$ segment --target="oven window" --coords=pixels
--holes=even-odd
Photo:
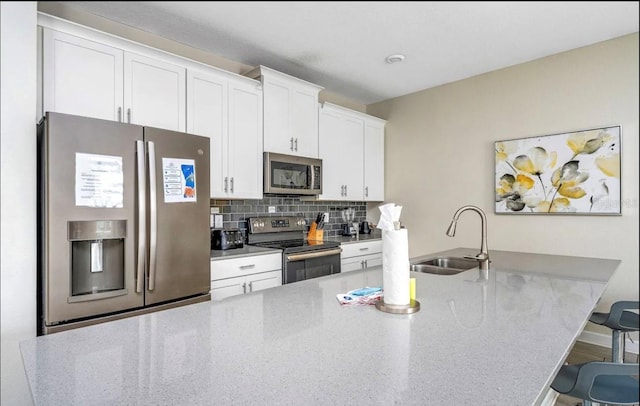
[[[290,283],[318,277],[329,275],[336,273],[340,273],[340,254],[334,254],[325,256],[294,261],[286,261],[284,268],[284,283]]]
[[[308,189],[310,181],[309,166],[305,164],[298,164],[274,161],[271,161],[271,186],[274,187],[290,189]]]

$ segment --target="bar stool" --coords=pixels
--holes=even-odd
[[[640,400],[640,380],[633,378],[639,374],[639,364],[603,362],[586,362],[588,363],[562,366],[551,385],[552,389],[561,394],[582,399],[582,406],[591,406],[592,402],[621,405],[630,405],[637,404]]]
[[[619,301],[612,305],[609,313],[604,313],[594,312],[588,321],[605,326],[612,330],[612,362],[617,363],[623,363],[625,351],[625,333],[632,331],[639,331],[640,317],[637,313],[625,310],[640,308],[640,301]]]

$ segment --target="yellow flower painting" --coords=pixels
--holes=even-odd
[[[509,140],[496,141],[494,145],[495,153],[495,214],[511,213],[516,214],[588,214],[621,215],[620,169],[621,126],[613,126],[565,133]]]

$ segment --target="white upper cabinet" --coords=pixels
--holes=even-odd
[[[364,137],[364,201],[384,201],[384,134],[386,121],[375,117],[370,116],[365,118]]]
[[[324,88],[263,66],[260,66],[244,75],[253,78],[261,78],[263,89],[264,128],[264,151],[316,158],[318,157],[318,94]]]
[[[229,144],[228,148],[229,160],[230,188],[228,198],[262,199],[263,195],[263,101],[262,91],[258,82],[247,83],[240,81],[231,81],[229,87]]]
[[[123,51],[112,47],[60,32],[43,28],[43,110],[41,115],[48,111],[84,116],[120,122],[123,112]]]
[[[51,111],[143,125],[178,131],[186,131],[185,92],[185,68],[95,41],[44,27],[43,31],[42,88],[43,112]]]
[[[126,118],[126,122],[178,131],[185,131],[186,115],[185,81],[186,69],[172,64],[129,52],[124,53],[124,102]]]
[[[323,161],[323,194],[319,196],[319,200],[360,201],[384,201],[384,129],[385,121],[365,114],[325,102],[319,107],[319,156]]]
[[[323,162],[323,193],[318,197],[323,200],[363,200],[363,154],[364,120],[348,110],[325,102],[320,108],[319,141],[320,157]]]
[[[262,142],[262,95],[259,82],[247,78],[235,77],[215,69],[200,69],[187,71],[187,132],[209,137],[211,148],[211,197],[233,199],[261,199],[263,187]]]

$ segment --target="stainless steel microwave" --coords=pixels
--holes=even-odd
[[[290,155],[268,152],[264,152],[264,193],[279,194],[306,195],[318,195],[322,193],[322,160],[320,159]]]

